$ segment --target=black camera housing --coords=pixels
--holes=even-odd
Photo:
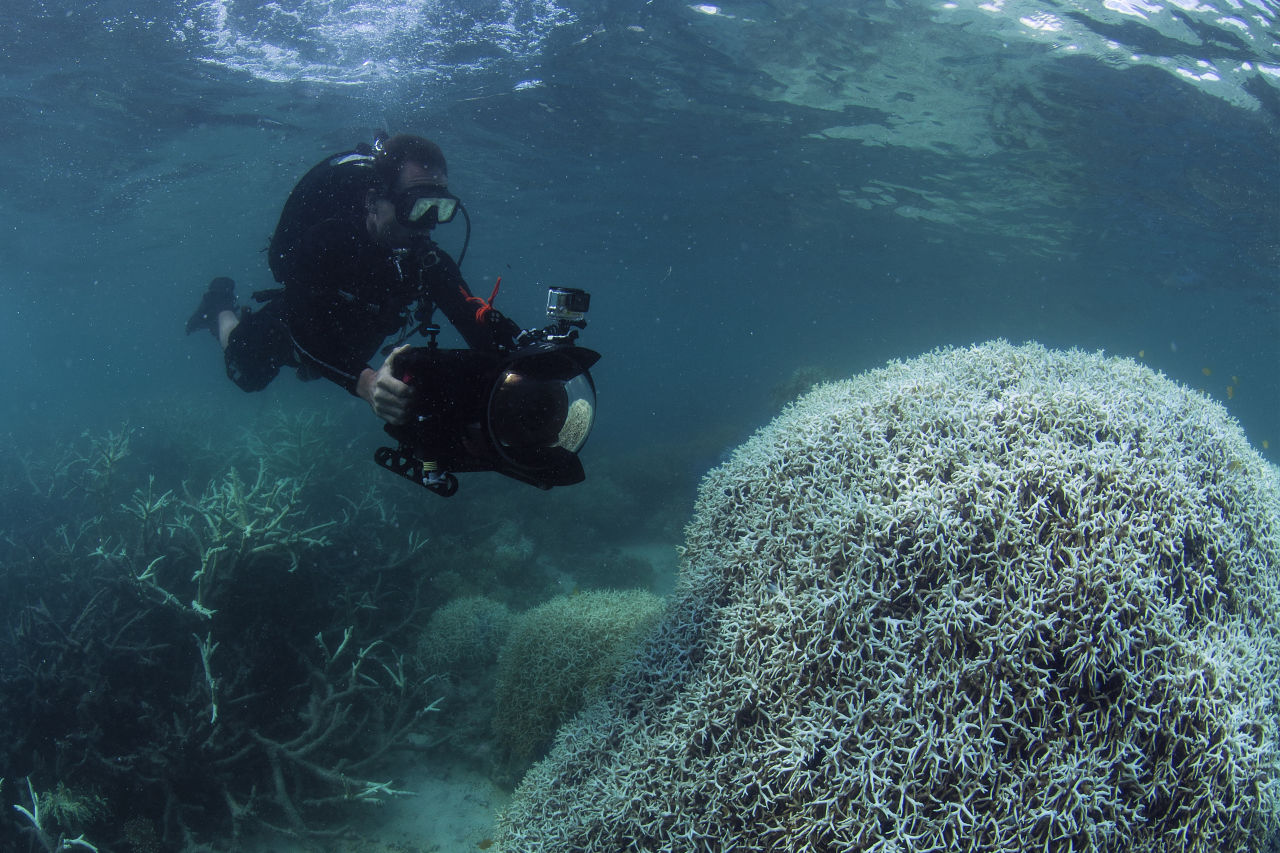
[[[399,378],[414,389],[414,401],[405,424],[385,426],[385,431],[398,442],[398,448],[381,447],[375,453],[376,463],[447,498],[457,491],[456,473],[493,471],[543,489],[580,483],[586,476],[577,454],[589,433],[594,416],[595,392],[589,369],[600,357],[600,353],[573,345],[572,340],[542,338],[505,354],[462,349],[442,349],[432,346],[407,349],[396,356],[394,366]]]

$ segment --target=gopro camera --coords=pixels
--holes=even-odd
[[[585,323],[585,316],[589,309],[590,299],[590,294],[583,290],[575,288],[553,287],[548,289],[547,310],[547,318],[553,321],[572,324]]]

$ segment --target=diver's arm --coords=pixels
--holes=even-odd
[[[470,348],[485,351],[513,348],[515,339],[522,331],[517,324],[490,306],[489,302],[474,296],[453,259],[436,247],[431,265],[423,270],[429,298],[459,332]]]

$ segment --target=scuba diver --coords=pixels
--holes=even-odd
[[[327,378],[366,402],[401,445],[379,449],[377,463],[446,497],[457,489],[451,471],[493,470],[543,488],[577,482],[585,477],[576,456],[594,420],[594,388],[587,370],[600,355],[572,345],[583,326],[589,295],[570,288],[552,288],[547,302],[551,327],[526,331],[492,307],[498,286],[487,300],[472,294],[459,270],[470,236],[470,219],[461,201],[449,191],[446,159],[436,143],[413,135],[379,136],[374,143],[329,157],[308,171],[289,195],[268,248],[270,270],[281,287],[253,294],[261,309],[237,306],[233,279],[215,277],[186,325],[187,335],[206,328],[222,345],[227,374],[243,391],[261,391],[288,365],[303,379]],[[461,211],[468,230],[457,262],[430,238],[435,225],[449,222]],[[439,350],[432,316],[438,308],[461,334],[469,350]],[[385,340],[399,334],[379,368],[368,364]],[[427,347],[410,347],[403,342],[417,332],[429,336]]]
[[[186,327],[188,334],[207,328],[222,344],[228,376],[244,391],[260,391],[274,379],[282,366],[296,367],[301,379],[328,378],[367,402],[377,416],[390,423],[403,423],[411,395],[408,386],[394,376],[394,350],[376,371],[367,364],[384,340],[439,308],[473,349],[488,350],[512,346],[521,329],[469,290],[456,262],[430,238],[435,225],[451,221],[462,204],[448,189],[447,164],[439,145],[418,136],[399,135],[326,158],[303,177],[287,199],[268,249],[270,270],[282,288],[255,295],[264,305],[259,311],[236,307],[233,280],[215,277]]]

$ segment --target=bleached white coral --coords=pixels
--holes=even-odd
[[[504,851],[728,850],[1222,851],[1262,849],[1280,822],[1280,482],[1220,406],[1131,361],[996,342],[964,350],[944,350],[816,389],[787,410],[705,478],[688,540],[677,600],[652,642],[605,699],[562,730],[551,757],[528,774],[502,820]]]

